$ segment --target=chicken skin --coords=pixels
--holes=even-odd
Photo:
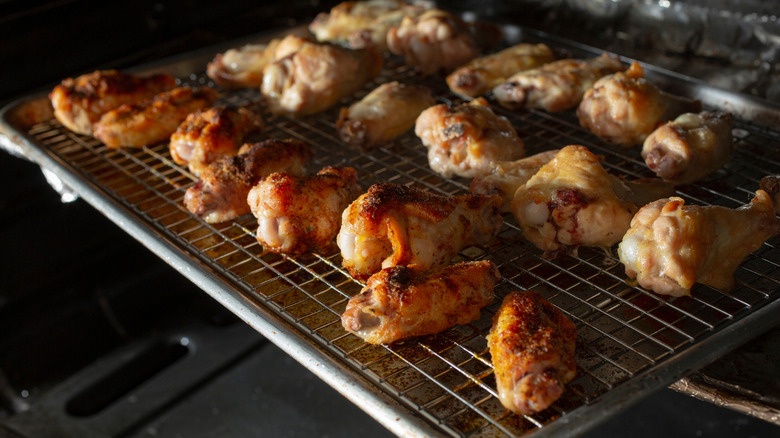
[[[421,269],[431,269],[443,267],[462,249],[471,245],[486,245],[494,239],[503,223],[499,210],[501,202],[500,197],[469,194],[457,196],[438,195],[422,189],[387,183],[381,183],[372,186],[343,212],[341,229],[336,239],[343,258],[343,264],[354,278],[364,279],[383,268],[399,265],[413,265]]]
[[[123,105],[104,114],[98,123],[94,124],[94,136],[110,148],[131,147],[141,147],[155,144],[169,139],[190,113],[211,105],[217,100],[218,94],[216,90],[208,87],[196,89],[188,87],[180,87],[161,93],[146,101],[131,105]]]
[[[160,93],[176,87],[176,80],[169,74],[156,74],[146,77],[140,77],[114,70],[97,71],[74,78],[65,79],[53,89],[49,95],[54,111],[54,116],[68,129],[79,134],[92,135],[93,131],[93,125],[98,122],[103,114],[124,104],[132,104],[146,100]]]
[[[725,165],[730,159],[735,147],[732,135],[733,119],[729,112],[704,112],[698,113],[686,113],[656,129],[645,140],[641,154],[649,168],[659,177],[678,185],[691,183],[699,180]]]
[[[261,91],[273,113],[300,116],[313,114],[330,108],[343,98],[362,88],[365,83],[379,74],[382,68],[383,60],[381,55],[372,48],[367,49],[353,50],[330,44],[302,41],[300,47],[287,53],[277,53],[277,57],[264,68]]]
[[[357,181],[357,173],[353,168],[347,167],[342,168],[326,167],[313,176],[303,177],[284,172],[274,173],[264,178],[249,191],[247,200],[253,214],[258,220],[257,240],[269,251],[287,254],[302,254],[308,252],[328,254],[336,250],[335,238],[341,226],[341,212],[362,193]]]
[[[469,98],[474,98],[485,94],[514,74],[539,67],[554,60],[553,51],[546,44],[536,44],[520,43],[496,53],[476,58],[458,68],[446,77],[446,81],[451,91],[458,95]]]
[[[644,197],[642,191],[644,184],[627,185],[617,178],[609,175],[599,162],[598,158],[583,146],[572,145],[565,147],[522,186],[516,191],[511,206],[512,212],[522,230],[524,237],[550,257],[558,253],[575,254],[578,246],[609,247],[619,242],[629,226],[634,213],[638,210],[636,200],[647,201],[648,196],[653,199],[666,195],[667,184],[660,191],[657,184],[649,183],[648,195]]]
[[[496,162],[517,160],[525,155],[524,144],[508,119],[493,112],[486,100],[480,97],[470,102],[453,107],[446,104],[435,105],[423,111],[417,119],[415,125],[415,133],[428,149],[428,158],[431,169],[445,177],[456,175],[471,178],[490,171]]]
[[[494,317],[492,327],[487,339],[495,375],[499,399],[504,407],[517,414],[528,415],[544,410],[557,400],[563,392],[565,384],[573,380],[576,375],[575,351],[576,347],[576,325],[558,309],[541,295],[533,291],[520,292],[516,291],[506,296]]]
[[[566,59],[551,62],[538,68],[520,72],[513,75],[506,81],[493,88],[493,94],[498,102],[503,106],[510,109],[522,109],[526,108],[541,109],[551,112],[557,112],[575,108],[581,101],[585,93],[601,77],[623,70],[624,68],[620,60],[605,53],[598,57],[586,60]]]
[[[248,44],[238,48],[230,49],[223,53],[217,54],[207,66],[207,75],[220,87],[228,89],[251,88],[258,87],[262,84],[263,68],[276,58],[276,51],[280,43],[281,39],[274,39],[267,44]]]
[[[177,164],[186,165],[193,174],[200,175],[204,168],[221,156],[229,156],[236,155],[246,136],[254,132],[259,132],[264,126],[262,119],[259,115],[248,109],[221,106],[208,108],[190,113],[184,121],[171,136],[169,146],[170,152],[173,159]]]
[[[585,94],[577,110],[577,115],[581,126],[589,130],[599,138],[609,143],[624,147],[630,147],[641,143],[662,123],[672,119],[685,112],[701,112],[700,102],[666,93],[645,79],[642,67],[637,63],[632,63],[628,71],[615,73],[600,79]]]
[[[336,126],[340,137],[343,141],[364,151],[373,149],[396,138],[412,128],[417,118],[423,110],[435,104],[435,100],[430,89],[421,85],[408,85],[397,82],[389,82],[381,85],[372,91],[362,99],[347,108],[342,108]]]
[[[187,190],[184,197],[184,205],[191,212],[209,223],[217,223],[230,220],[251,211],[247,199],[250,189],[258,183],[261,178],[276,172],[285,172],[296,175],[303,175],[305,171],[305,163],[314,153],[307,143],[295,139],[279,140],[271,139],[258,143],[244,145],[236,156],[221,157],[204,169],[198,182]]]
[[[439,270],[425,272],[408,266],[395,266],[383,269],[369,278],[366,286],[361,292],[350,299],[341,318],[343,327],[371,344],[384,344],[419,336],[438,333],[456,325],[470,322],[479,318],[481,308],[494,301],[494,286],[501,278],[498,270],[490,260],[459,263]]]
[[[658,200],[643,207],[631,221],[631,228],[626,232],[618,249],[619,260],[625,265],[626,273],[631,279],[635,278],[640,286],[661,295],[680,296],[688,295],[696,282],[726,291],[731,290],[735,285],[734,273],[744,258],[757,249],[768,239],[780,233],[780,223],[773,205],[780,197],[778,193],[771,195],[760,188],[750,203],[734,210],[720,206],[686,206],[683,199],[676,197]]]

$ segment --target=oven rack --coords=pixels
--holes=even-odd
[[[489,246],[464,249],[454,261],[488,259],[496,263],[504,279],[496,286],[496,300],[482,311],[481,319],[435,335],[390,345],[371,346],[343,330],[339,320],[348,299],[363,287],[342,269],[340,255],[309,254],[294,258],[265,252],[255,238],[256,221],[250,214],[222,224],[206,224],[183,208],[184,191],[198,179],[172,161],[166,143],[140,149],[110,150],[96,139],[68,132],[45,110],[46,96],[37,95],[10,105],[3,110],[3,131],[29,158],[53,172],[91,204],[288,353],[398,435],[500,436],[569,434],[582,431],[723,354],[774,325],[780,302],[780,239],[774,237],[746,259],[736,273],[739,287],[727,293],[696,284],[691,297],[661,297],[631,285],[615,255],[600,249],[580,248],[578,255],[547,259],[524,239],[510,214],[496,240]],[[485,336],[503,296],[515,289],[535,289],[563,311],[577,325],[577,376],[553,407],[532,416],[510,415],[498,402]],[[426,149],[411,132],[383,148],[365,154],[340,142],[335,127],[339,108],[360,98],[381,83],[393,80],[426,84],[441,102],[459,102],[440,78],[422,78],[394,57],[388,57],[382,74],[356,94],[328,111],[300,119],[270,115],[257,89],[222,92],[218,104],[247,105],[262,113],[266,124],[262,138],[299,138],[313,145],[315,153],[310,172],[331,164],[356,168],[362,188],[381,182],[415,185],[447,196],[467,192],[469,180],[444,178],[428,169]],[[738,117],[733,131],[738,148],[727,166],[701,183],[680,187],[677,194],[690,203],[740,206],[750,199],[763,175],[780,173],[779,132]],[[580,127],[572,112],[552,114],[541,111],[507,111],[493,105],[496,111],[511,119],[529,154],[577,143],[604,157],[604,166],[612,173],[632,178],[652,176],[636,149],[620,150],[605,144]],[[196,59],[208,59],[225,47],[213,48],[207,57],[193,55],[173,62],[169,71],[187,71],[180,82],[194,86],[213,85]],[[525,31],[524,37],[553,45],[566,43]],[[706,87],[693,82],[696,96],[711,106]],[[565,48],[589,56],[599,51],[572,45]],[[665,75],[671,84],[687,86],[679,77]],[[740,105],[745,97],[733,94],[727,103]],[[720,100],[723,91],[711,91]]]

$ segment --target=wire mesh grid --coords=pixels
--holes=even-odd
[[[437,334],[390,345],[373,346],[344,331],[339,320],[348,299],[363,287],[342,269],[340,254],[287,257],[264,251],[255,238],[256,220],[249,215],[221,224],[206,224],[183,208],[183,193],[198,179],[172,161],[167,144],[133,150],[111,150],[93,138],[76,135],[62,128],[55,119],[34,125],[28,132],[36,142],[145,221],[225,277],[231,286],[303,332],[302,342],[315,342],[386,393],[451,436],[494,436],[519,435],[538,430],[583,405],[595,403],[610,390],[654,369],[716,331],[725,330],[745,315],[780,296],[780,254],[777,237],[749,256],[737,270],[738,287],[727,293],[696,284],[690,297],[661,297],[630,285],[622,266],[610,251],[582,247],[577,255],[546,259],[525,240],[510,214],[496,240],[488,246],[463,249],[454,261],[488,259],[496,263],[504,279],[495,288],[496,301],[483,310],[481,319]],[[545,296],[577,324],[577,376],[556,403],[544,412],[529,416],[510,415],[499,403],[485,338],[503,296],[515,289],[533,289]],[[360,153],[346,146],[337,138],[335,124],[339,108],[359,99],[378,84],[392,80],[422,83],[432,88],[441,102],[457,102],[439,78],[421,78],[397,62],[389,62],[382,75],[353,97],[330,110],[311,117],[296,119],[270,115],[256,89],[222,94],[220,103],[253,107],[263,113],[267,124],[262,137],[299,138],[314,146],[315,156],[310,171],[328,165],[354,166],[364,189],[376,182],[391,182],[418,186],[447,195],[466,192],[469,180],[443,178],[429,169],[426,150],[412,132],[371,153]],[[750,199],[761,176],[780,172],[777,150],[778,133],[738,120],[734,132],[737,149],[731,162],[704,183],[681,187],[677,193],[689,203],[740,206]],[[510,112],[495,108],[510,120],[525,143],[528,154],[578,143],[603,156],[605,167],[612,173],[632,178],[651,176],[636,150],[617,150],[601,142],[580,127],[570,112],[555,114],[533,111]],[[190,85],[211,85],[204,75],[194,74],[182,81]]]

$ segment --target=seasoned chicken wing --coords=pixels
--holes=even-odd
[[[146,101],[131,105],[123,105],[104,114],[94,126],[94,136],[110,148],[129,147],[140,147],[155,144],[169,139],[179,125],[190,113],[211,105],[216,101],[218,94],[216,90],[208,87],[196,89],[188,87],[180,87],[161,93]]]
[[[499,29],[482,23],[468,23],[450,13],[437,8],[432,8],[416,16],[405,16],[398,26],[391,28],[387,34],[387,45],[390,52],[404,57],[406,64],[419,68],[422,74],[429,75],[441,72],[447,72],[475,58],[484,50],[494,45],[500,40],[501,34]]]
[[[578,246],[608,247],[620,241],[638,207],[635,203],[636,199],[648,198],[641,193],[643,184],[629,186],[619,179],[609,175],[599,162],[598,158],[583,146],[572,145],[565,147],[522,186],[516,191],[511,206],[513,214],[527,239],[548,256],[558,253],[575,253]],[[669,185],[662,185],[662,190],[658,190],[658,184],[650,183],[649,197],[668,195]]]
[[[563,392],[565,384],[574,379],[576,372],[575,352],[576,348],[576,325],[558,309],[541,295],[533,291],[520,292],[516,291],[506,296],[493,320],[493,325],[487,338],[495,375],[499,399],[504,407],[517,414],[528,415],[544,410],[559,398]]]
[[[276,59],[276,52],[281,40],[273,39],[267,44],[248,44],[238,48],[232,48],[223,53],[217,54],[207,66],[207,75],[220,86],[227,89],[248,88],[258,87],[262,84],[263,70],[267,64]]]
[[[343,212],[341,229],[336,239],[343,258],[343,265],[354,277],[364,279],[383,268],[399,265],[414,265],[422,269],[438,268],[447,265],[460,250],[471,245],[486,245],[494,239],[503,223],[499,210],[501,197],[469,194],[451,197],[435,194],[425,190],[396,184],[384,183],[373,185]]]
[[[453,175],[471,177],[488,172],[496,162],[516,160],[524,156],[524,144],[508,119],[493,112],[486,100],[480,97],[470,102],[453,107],[446,104],[435,105],[423,111],[417,119],[415,125],[415,133],[428,149],[428,158],[431,169],[447,178]]]
[[[480,309],[494,301],[494,284],[501,279],[500,272],[490,260],[459,263],[439,270],[425,272],[408,266],[396,266],[385,268],[369,278],[366,286],[361,292],[350,299],[341,318],[343,327],[371,344],[389,343],[418,336],[438,333],[456,325],[470,322],[480,317]]]
[[[185,120],[170,137],[169,149],[173,159],[177,164],[186,165],[194,175],[200,175],[204,168],[221,156],[236,155],[246,136],[252,133],[262,130],[264,126],[261,116],[246,108],[238,108],[221,106],[198,110],[189,114]]]
[[[720,206],[686,206],[683,199],[676,197],[658,200],[643,207],[631,221],[631,228],[626,232],[618,249],[619,260],[625,265],[626,273],[630,278],[635,278],[641,287],[662,295],[679,296],[689,295],[694,284],[698,282],[727,292],[735,286],[734,273],[744,258],[757,249],[768,239],[780,233],[780,223],[773,205],[780,197],[778,193],[771,194],[759,189],[750,203],[737,209],[731,209]]]
[[[54,109],[54,115],[65,127],[79,134],[92,135],[94,124],[99,121],[103,114],[124,104],[132,104],[146,100],[157,94],[171,89],[176,86],[176,80],[169,74],[156,74],[146,77],[137,76],[114,70],[104,70],[82,75],[78,77],[65,79],[53,89],[49,96]]]
[[[664,92],[644,78],[644,71],[638,63],[634,62],[627,71],[615,73],[600,79],[585,94],[577,110],[577,115],[581,126],[589,130],[603,140],[619,146],[628,147],[643,143],[658,125],[672,119],[685,112],[697,112],[701,110],[700,102],[686,98],[669,94]]]
[[[656,129],[645,140],[641,154],[649,168],[661,178],[676,184],[687,184],[703,178],[728,163],[735,146],[732,135],[733,119],[729,112],[705,112],[698,113],[686,113]]]
[[[264,68],[261,91],[273,113],[301,116],[315,113],[327,109],[336,104],[338,100],[355,92],[371,79],[377,76],[381,70],[383,62],[382,56],[373,48],[356,50],[352,50],[326,43],[321,44],[303,41],[299,48],[283,56],[277,52],[277,58]]]
[[[512,109],[532,108],[555,112],[567,110],[576,107],[581,101],[586,90],[590,89],[599,78],[612,73],[623,70],[623,66],[619,59],[605,53],[598,57],[586,60],[567,59],[551,62],[538,68],[519,72],[511,76],[507,81],[496,86],[493,90],[493,94],[498,102],[504,107]]]
[[[364,150],[369,150],[394,139],[413,127],[417,118],[422,111],[435,104],[435,100],[430,89],[422,85],[406,85],[396,81],[382,84],[359,101],[353,104],[348,108],[342,108],[336,126],[341,139],[345,142]]]
[[[535,44],[521,43],[498,52],[474,59],[458,68],[446,77],[446,82],[453,93],[466,97],[477,97],[486,93],[516,73],[539,67],[554,60],[554,55],[551,49],[545,44]]]
[[[328,254],[336,249],[335,238],[340,228],[342,211],[361,194],[361,189],[357,182],[357,173],[353,168],[347,167],[342,168],[328,167],[323,169],[315,175],[306,177],[283,172],[274,173],[264,178],[249,191],[247,200],[253,214],[258,220],[257,240],[268,250],[279,253],[290,254],[302,254],[308,252]]]
[[[296,175],[303,175],[305,171],[305,163],[314,153],[307,143],[295,139],[280,140],[272,139],[257,143],[244,145],[236,156],[221,157],[204,169],[198,182],[187,190],[184,197],[184,204],[188,210],[210,224],[230,220],[251,211],[247,199],[250,189],[258,183],[260,179],[275,172],[286,172]]]

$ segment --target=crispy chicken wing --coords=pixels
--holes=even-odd
[[[500,280],[500,272],[490,260],[459,263],[439,270],[425,272],[408,266],[395,266],[383,269],[369,278],[366,287],[357,295],[350,299],[341,319],[343,327],[371,344],[389,343],[418,336],[438,333],[458,324],[464,324],[480,318],[480,309],[494,301],[494,284]]]
[[[729,112],[705,112],[697,113],[685,113],[658,128],[645,140],[641,154],[649,168],[661,178],[676,184],[687,184],[701,179],[728,163],[735,146],[732,135],[733,119]]]
[[[341,226],[341,215],[344,209],[361,194],[361,189],[357,182],[357,173],[353,168],[347,167],[342,168],[328,167],[321,170],[317,175],[305,177],[284,172],[274,173],[264,178],[249,191],[247,200],[253,214],[258,220],[257,240],[268,250],[279,253],[292,254],[302,254],[307,252],[330,253],[336,249],[335,238]]]
[[[625,265],[626,273],[630,278],[636,278],[639,285],[658,294],[676,296],[689,295],[694,284],[699,283],[727,291],[735,286],[734,272],[745,257],[757,249],[768,239],[780,233],[780,223],[773,205],[780,197],[778,193],[771,194],[759,189],[750,203],[737,209],[731,209],[720,206],[686,206],[683,199],[676,197],[658,200],[643,207],[635,216],[618,249],[619,260]]]
[[[399,265],[414,265],[422,269],[443,267],[462,249],[470,245],[486,245],[494,239],[503,223],[499,210],[501,199],[497,196],[488,196],[469,194],[449,197],[432,193],[422,189],[387,183],[373,185],[343,212],[341,229],[336,239],[343,258],[343,265],[355,278],[365,278],[383,268]]]
[[[273,113],[300,116],[311,114],[325,110],[336,104],[338,100],[355,92],[371,79],[377,76],[381,70],[383,61],[382,56],[373,48],[353,50],[326,43],[321,44],[303,41],[299,48],[283,56],[277,52],[277,58],[266,66],[263,72],[261,91]]]
[[[554,60],[553,51],[546,44],[535,44],[521,43],[498,52],[474,59],[463,65],[447,76],[446,81],[451,91],[461,96],[473,98],[485,94],[511,76],[519,72],[539,67]]]
[[[171,89],[176,86],[176,80],[169,74],[156,74],[146,77],[140,77],[114,70],[105,71],[97,71],[74,78],[65,79],[53,89],[49,96],[53,106],[55,117],[67,128],[79,134],[92,135],[93,131],[93,125],[98,122],[103,114],[124,104],[130,104],[140,102],[150,98],[157,94]]]
[[[198,182],[187,190],[184,197],[184,204],[188,210],[210,224],[226,221],[250,212],[247,196],[250,190],[261,178],[275,172],[286,172],[297,175],[303,175],[305,163],[313,154],[311,147],[302,141],[292,139],[282,140],[271,139],[258,143],[244,145],[236,156],[221,157],[204,169]]]
[[[413,127],[417,118],[422,111],[435,104],[435,100],[430,89],[422,85],[408,85],[397,82],[389,82],[381,85],[372,91],[361,100],[353,104],[348,108],[342,108],[336,126],[341,139],[345,142],[364,150],[369,150],[394,139]]]
[[[189,114],[185,120],[171,136],[169,147],[172,158],[178,164],[187,165],[193,174],[199,175],[204,168],[221,156],[236,155],[246,136],[252,133],[262,130],[264,126],[261,116],[246,108],[238,108],[221,106],[198,110]]]
[[[598,158],[583,146],[572,145],[565,147],[522,186],[515,193],[511,206],[512,212],[519,224],[525,237],[548,256],[558,253],[575,253],[578,246],[609,247],[618,242],[629,227],[631,219],[638,208],[635,202],[637,198],[643,198],[642,193],[631,193],[635,191],[642,191],[642,184],[631,187],[619,179],[609,175],[599,162]],[[672,187],[663,184],[660,191],[654,182],[650,187],[650,197],[668,195],[667,189]]]
[[[471,177],[488,172],[499,161],[512,161],[524,156],[524,144],[508,119],[493,112],[486,100],[480,97],[470,102],[453,107],[446,104],[435,105],[423,111],[416,120],[415,133],[428,149],[428,158],[431,169],[447,178],[454,174],[463,177]]]
[[[188,87],[180,87],[161,93],[146,101],[130,105],[126,104],[104,114],[94,126],[94,136],[110,148],[129,147],[140,147],[155,144],[169,139],[179,125],[190,113],[211,105],[216,101],[218,94],[216,90],[208,87],[196,89]]]
[[[493,320],[493,325],[487,338],[493,364],[499,398],[503,406],[516,414],[529,415],[546,409],[562,395],[565,384],[574,379],[576,372],[575,352],[576,346],[576,326],[558,309],[538,293],[531,291],[522,292],[516,291],[506,296]]]
[[[276,51],[281,41],[280,39],[273,39],[267,44],[248,44],[238,48],[232,48],[223,53],[217,54],[207,66],[207,75],[216,82],[216,84],[224,88],[230,89],[259,87],[262,83],[263,73],[265,66],[276,58]]]
[[[567,110],[576,107],[581,101],[586,91],[601,77],[624,69],[619,59],[605,53],[598,57],[586,60],[567,59],[551,62],[538,68],[520,72],[513,75],[505,82],[498,85],[493,89],[493,95],[502,106],[512,109],[532,108],[555,112]]]
[[[644,70],[635,61],[627,71],[615,73],[600,79],[585,94],[577,110],[577,114],[580,124],[600,138],[612,144],[628,147],[643,143],[646,138],[659,124],[672,119],[685,112],[697,112],[701,110],[700,102],[666,93],[644,78]]]

